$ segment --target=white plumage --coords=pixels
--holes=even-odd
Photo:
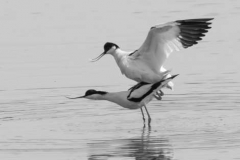
[[[175,75],[170,77],[153,84],[149,84],[143,85],[138,88],[127,90],[129,91],[112,92],[98,91],[91,89],[87,91],[86,92],[84,96],[77,97],[71,98],[69,99],[85,98],[95,100],[106,100],[117,104],[125,108],[132,109],[141,109],[144,121],[145,121],[144,115],[141,107],[145,107],[147,113],[149,118],[149,125],[151,121],[151,120],[150,116],[147,110],[146,105],[152,100],[154,96],[159,95],[160,98],[162,94],[157,92],[163,87],[170,81],[178,75]]]
[[[122,73],[128,78],[138,82],[155,83],[162,79],[166,72],[168,72],[163,66],[164,63],[173,51],[178,51],[184,48],[187,48],[198,43],[196,42],[201,40],[201,39],[208,30],[211,23],[207,21],[214,19],[212,18],[206,18],[202,19],[195,19],[181,20],[170,22],[160,25],[153,26],[148,33],[147,37],[141,47],[137,50],[133,52],[129,52],[121,50],[118,45],[108,42],[104,45],[104,51],[101,55],[91,61],[96,61],[100,59],[103,55],[107,54],[111,54],[115,59]],[[170,81],[166,87],[172,88],[173,85]]]

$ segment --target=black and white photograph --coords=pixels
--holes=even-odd
[[[193,0],[83,0],[1,0],[0,5],[0,160],[240,160],[240,0],[203,0],[199,1]]]

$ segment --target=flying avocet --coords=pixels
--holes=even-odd
[[[174,51],[179,51],[180,49],[187,48],[196,44],[200,41],[205,34],[210,29],[209,25],[211,24],[210,20],[213,20],[213,18],[203,18],[201,19],[195,19],[179,20],[151,27],[146,39],[142,45],[139,49],[133,52],[122,51],[118,45],[110,42],[107,42],[104,46],[104,52],[96,58],[91,60],[93,62],[98,60],[106,54],[111,54],[114,58],[120,69],[123,74],[130,79],[140,82],[135,86],[133,88],[137,87],[142,84],[155,83],[160,81],[166,73],[170,72],[164,68],[163,65],[165,61],[170,55]],[[172,89],[174,83],[170,82],[165,87]]]

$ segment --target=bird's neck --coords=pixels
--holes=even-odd
[[[123,91],[119,92],[114,92],[108,93],[98,98],[98,100],[106,100],[117,104],[123,106],[127,101],[127,91]]]
[[[122,51],[122,50],[118,48],[118,49],[115,50],[112,54],[112,55],[114,58],[121,71],[122,74],[125,74],[126,70],[127,65],[126,67],[126,65],[128,60],[128,56],[131,52]]]
[[[116,103],[116,100],[119,99],[124,91],[120,92],[115,92],[107,93],[106,96],[105,94],[103,98],[105,99],[103,100],[106,100]]]
[[[128,55],[130,52],[123,51],[119,48],[117,49],[113,52],[112,53],[113,58],[114,57],[116,62],[119,63],[122,59],[123,57]]]

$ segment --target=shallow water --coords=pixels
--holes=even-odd
[[[240,62],[240,56],[238,52],[240,48],[239,28],[240,2],[234,0],[218,1],[176,1],[172,0],[165,3],[154,1],[114,1],[105,0],[96,4],[96,1],[80,1],[70,0],[56,3],[45,1],[21,3],[17,2],[1,2],[0,31],[0,75],[1,79],[0,88],[0,159],[14,159],[18,160],[43,159],[72,160],[76,159],[103,160],[127,159],[150,160],[231,160],[240,159],[240,118]],[[115,42],[124,50],[135,50],[141,45],[151,25],[179,19],[197,18],[214,17],[212,28],[198,45],[179,52],[173,53],[166,63],[166,68],[172,68],[172,74],[180,74],[174,81],[174,91],[164,90],[165,94],[162,101],[153,100],[147,107],[152,117],[152,126],[144,128],[140,110],[128,110],[109,102],[84,100],[69,100],[64,96],[73,95],[83,95],[87,89],[92,88],[111,92],[116,91],[126,90],[136,83],[121,75],[112,57],[106,56],[96,63],[89,63],[88,59],[98,56],[103,50],[102,45],[107,41]]]

